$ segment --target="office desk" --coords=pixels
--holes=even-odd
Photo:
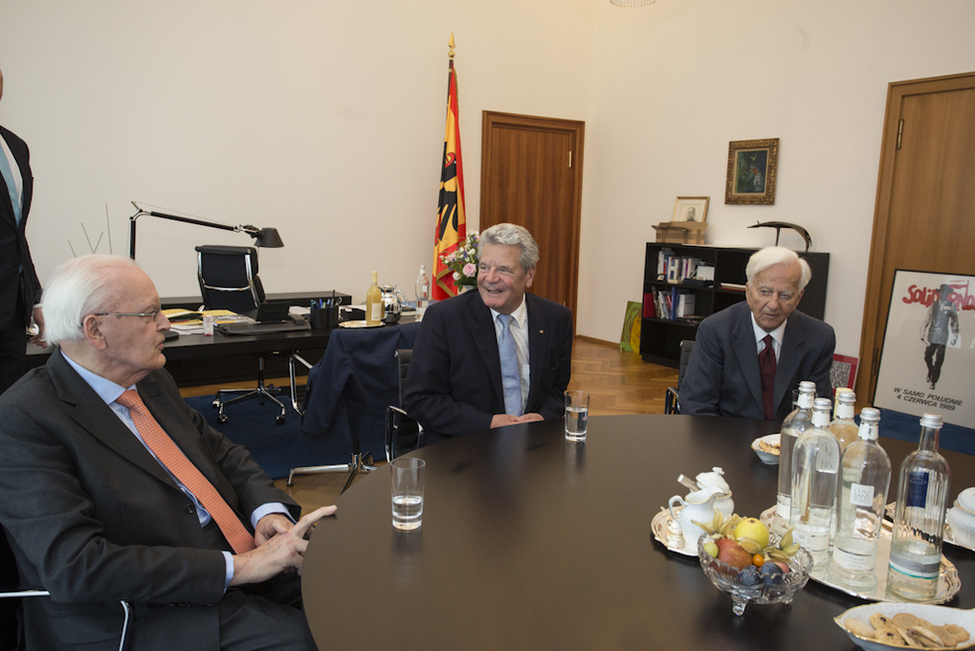
[[[179,386],[189,386],[251,380],[256,378],[257,364],[252,354],[279,351],[283,354],[267,359],[266,378],[288,376],[287,363],[290,352],[301,351],[303,356],[313,363],[322,357],[330,333],[325,330],[312,330],[250,335],[225,335],[219,332],[208,337],[201,334],[181,335],[176,339],[166,342],[164,353],[167,359],[166,368],[173,376]],[[50,355],[51,349],[43,349],[33,344],[28,344],[28,368],[44,365]]]
[[[648,415],[591,417],[586,444],[565,443],[561,420],[515,426],[440,442],[410,455],[426,459],[426,490],[422,529],[402,533],[391,528],[389,472],[384,469],[364,477],[337,500],[338,512],[318,524],[306,553],[302,579],[304,609],[321,649],[609,650],[619,649],[792,650],[853,649],[853,645],[831,618],[861,601],[810,580],[791,605],[750,605],[741,617],[733,615],[731,597],[711,585],[696,559],[671,553],[653,539],[649,522],[671,496],[688,492],[676,479],[723,466],[739,514],[756,516],[775,503],[778,467],[762,465],[748,445],[755,437],[775,430],[774,422],[683,416]],[[945,554],[959,570],[963,588],[950,605],[975,608],[975,554],[945,545]],[[967,455],[945,452],[953,474],[950,496],[975,483],[975,461]],[[917,445],[881,438],[895,468]]]

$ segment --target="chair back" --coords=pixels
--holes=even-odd
[[[413,349],[398,349],[394,352],[398,373],[398,401],[396,405],[390,405],[386,411],[386,452],[387,462],[390,462],[404,452],[415,450],[422,446],[422,427],[402,409],[404,389]]]
[[[695,340],[682,340],[680,344],[680,358],[678,372],[678,376],[677,389],[680,390],[687,369],[690,356],[695,343]]]
[[[258,308],[264,300],[265,294],[258,273],[258,259],[256,247],[202,245],[194,248],[198,253],[198,277],[205,309],[224,309],[256,318]]]

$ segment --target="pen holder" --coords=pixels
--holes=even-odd
[[[310,311],[309,319],[312,330],[329,330],[338,326],[338,320],[339,308],[337,306],[324,308],[312,307]]]

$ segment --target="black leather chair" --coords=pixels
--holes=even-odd
[[[399,383],[398,404],[387,406],[386,413],[385,446],[387,463],[391,461],[404,452],[418,449],[422,446],[423,430],[421,425],[410,417],[402,407],[404,388],[413,349],[398,349],[394,354],[397,362]]]
[[[682,340],[680,344],[680,356],[677,387],[668,387],[665,396],[665,414],[680,414],[679,395],[679,390],[686,372],[690,355],[694,345],[694,340]]]
[[[195,248],[198,253],[198,277],[204,305],[207,310],[223,309],[256,318],[259,306],[264,302],[265,294],[258,273],[257,248],[232,246],[202,245]],[[213,406],[219,410],[218,423],[226,422],[228,418],[224,411],[226,406],[256,397],[262,406],[269,399],[281,409],[275,420],[279,424],[285,423],[286,406],[275,396],[281,395],[281,389],[265,384],[265,357],[258,354],[258,386],[253,389],[222,389],[217,391]]]

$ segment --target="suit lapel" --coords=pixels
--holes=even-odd
[[[761,383],[761,376],[758,362],[757,349],[750,311],[745,303],[743,303],[733,335],[734,339],[733,344],[736,357],[746,382],[759,408],[760,412],[764,410],[764,404]]]
[[[7,185],[6,178],[1,173],[0,175],[0,206],[5,220],[9,220],[11,225],[16,225],[12,203],[10,197],[9,189]],[[12,154],[18,165],[22,168],[20,157],[11,144],[12,138],[8,137],[9,132],[4,128],[0,126],[0,137],[2,137],[10,149]],[[1,147],[0,149],[0,155],[4,155]]]
[[[495,329],[490,309],[485,306],[476,290],[468,290],[474,291],[475,295],[471,300],[468,321],[473,339],[488,372],[495,395],[496,404],[504,405],[500,360]]]
[[[544,367],[547,362],[545,354],[551,333],[550,325],[546,319],[542,309],[538,306],[538,302],[533,294],[525,294],[528,305],[529,362],[530,366],[530,384],[527,405],[534,405]]]
[[[63,358],[59,351],[49,358],[47,367],[58,397],[66,406],[66,414],[92,436],[117,454],[156,478],[178,490],[179,488],[168,474],[117,416]]]
[[[791,386],[791,382],[798,370],[802,357],[802,353],[805,343],[805,338],[798,318],[794,312],[787,321],[784,337],[776,369],[776,376],[774,388],[774,404],[777,410],[788,392],[795,388]],[[807,378],[798,378],[802,380]]]

